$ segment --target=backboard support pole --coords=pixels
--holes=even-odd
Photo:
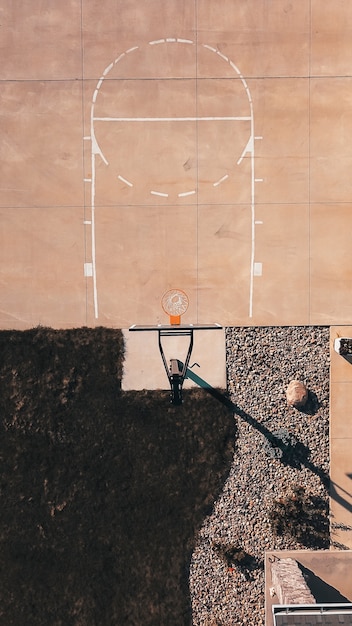
[[[177,332],[169,330],[162,330],[158,329],[158,341],[159,349],[167,376],[169,380],[171,392],[171,403],[175,405],[181,405],[183,401],[182,394],[183,383],[185,379],[193,348],[193,329],[185,330]],[[184,364],[177,359],[170,359],[170,366],[168,366],[162,343],[162,337],[169,336],[174,336],[176,335],[189,336],[189,346]]]
[[[195,330],[211,330],[222,329],[222,326],[218,324],[204,324],[190,325],[183,324],[179,325],[172,325],[142,326],[134,325],[129,328],[129,331],[158,331],[158,341],[159,349],[165,371],[169,381],[171,392],[171,403],[175,405],[181,405],[183,401],[182,398],[182,390],[184,381],[187,376],[188,368],[193,348],[193,335]],[[189,342],[187,354],[184,362],[178,359],[170,359],[170,366],[167,362],[163,346],[163,337],[184,336],[189,337]]]

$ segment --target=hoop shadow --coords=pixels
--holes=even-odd
[[[281,462],[295,468],[303,466],[319,477],[326,491],[328,491],[331,498],[345,508],[348,512],[352,512],[352,506],[348,500],[338,493],[337,488],[350,496],[348,493],[331,480],[328,474],[321,468],[312,463],[309,458],[309,448],[297,440],[294,446],[287,444],[283,441],[267,428],[233,402],[225,395],[212,387],[209,383],[194,373],[191,369],[187,369],[187,376],[195,382],[228,408],[232,412],[249,424],[264,436],[270,444],[281,451]]]

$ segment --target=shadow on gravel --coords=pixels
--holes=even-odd
[[[325,488],[329,489],[330,481],[328,474],[309,460],[310,453],[309,448],[300,442],[285,429],[281,429],[282,431],[273,432],[238,406],[223,393],[218,390],[213,388],[205,381],[189,370],[187,370],[188,377],[193,380],[232,412],[249,424],[264,436],[272,450],[275,451],[272,456],[279,459],[282,463],[298,469],[302,466],[306,467],[320,478]]]
[[[41,328],[23,332],[9,331],[0,333],[0,461],[1,465],[0,552],[0,624],[15,626],[30,624],[37,626],[124,626],[191,625],[191,606],[188,580],[190,560],[198,531],[222,489],[231,466],[235,437],[234,419],[228,408],[199,389],[184,392],[184,403],[180,408],[170,405],[168,391],[144,392],[121,392],[122,332],[98,328],[61,331]]]
[[[260,569],[264,570],[264,561],[258,558],[254,555],[247,552],[239,545],[229,544],[225,541],[221,540],[214,540],[212,543],[212,548],[223,561],[228,569],[229,570],[237,569],[245,580],[252,580],[254,571]]]
[[[319,477],[324,487],[332,498],[349,512],[352,513],[352,506],[348,500],[342,496],[343,491],[348,497],[350,494],[344,490],[336,483],[330,480],[329,476],[322,468],[317,466],[309,460],[310,453],[309,448],[294,438],[290,441],[272,432],[250,415],[234,403],[225,395],[212,387],[206,382],[189,370],[188,375],[211,395],[224,405],[231,411],[249,424],[263,435],[272,449],[279,451],[278,457],[282,463],[298,469],[303,466]]]
[[[297,469],[303,466],[319,477],[330,498],[345,508],[346,511],[352,513],[352,506],[348,500],[342,495],[351,496],[344,489],[331,480],[329,476],[321,467],[317,466],[309,460],[309,448],[297,440],[289,441],[271,431],[234,403],[225,395],[212,387],[206,382],[189,370],[188,371],[189,377],[206,390],[212,396],[229,409],[233,413],[249,424],[264,436],[271,449],[279,451],[278,457],[282,463]]]
[[[315,415],[320,407],[321,405],[317,396],[313,391],[309,390],[308,393],[308,398],[306,404],[302,407],[296,410],[307,415]]]
[[[225,406],[232,412],[249,424],[264,436],[268,445],[274,452],[273,456],[285,464],[298,469],[303,466],[319,477],[324,487],[329,493],[330,497],[346,509],[347,511],[352,512],[352,506],[341,494],[344,490],[331,480],[329,476],[322,468],[317,466],[309,460],[310,453],[309,448],[300,442],[288,432],[276,433],[271,431],[242,409],[235,404],[228,396],[216,389],[192,371],[188,369],[187,376],[195,382],[212,396]],[[308,407],[308,412],[318,407],[318,400],[315,394],[311,392],[311,398]]]
[[[288,492],[273,500],[269,513],[269,518],[274,534],[280,536],[294,537],[299,543],[310,549],[327,549],[329,546],[329,507],[327,499],[319,496],[315,496],[306,493],[305,488],[299,485],[295,485]]]

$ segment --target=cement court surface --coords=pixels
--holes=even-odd
[[[352,145],[351,3],[340,0],[271,0],[167,0],[129,1],[63,0],[50,6],[34,0],[3,1],[1,10],[2,44],[0,120],[2,137],[0,149],[0,279],[1,289],[0,328],[27,328],[40,324],[58,328],[101,325],[126,328],[133,324],[157,324],[166,322],[159,300],[169,288],[185,289],[191,302],[183,322],[247,325],[349,324],[352,312],[352,249],[349,241],[352,227]]]

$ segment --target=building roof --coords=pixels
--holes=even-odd
[[[315,610],[322,605],[337,605],[340,611],[346,604],[352,607],[351,571],[352,565],[352,550],[304,550],[267,551],[265,555],[265,586],[266,626],[280,626],[286,622],[274,622],[274,616],[273,607],[286,613],[286,607],[295,603],[287,601],[281,602],[275,591],[272,575],[272,564],[275,559],[290,558],[295,559],[304,573],[305,579],[315,599],[316,603],[310,608]],[[315,620],[315,622],[304,621],[300,623],[307,626],[311,623],[325,626],[326,622]],[[352,624],[350,621],[341,622],[342,616],[346,620],[348,616],[342,615],[340,621],[330,622],[332,626],[336,624]],[[296,622],[286,621],[288,626]],[[329,615],[330,619],[336,619],[334,615]],[[302,602],[297,606],[302,607]]]
[[[297,605],[279,605],[273,606],[274,626],[335,626],[352,625],[352,603],[350,604],[333,604]]]

